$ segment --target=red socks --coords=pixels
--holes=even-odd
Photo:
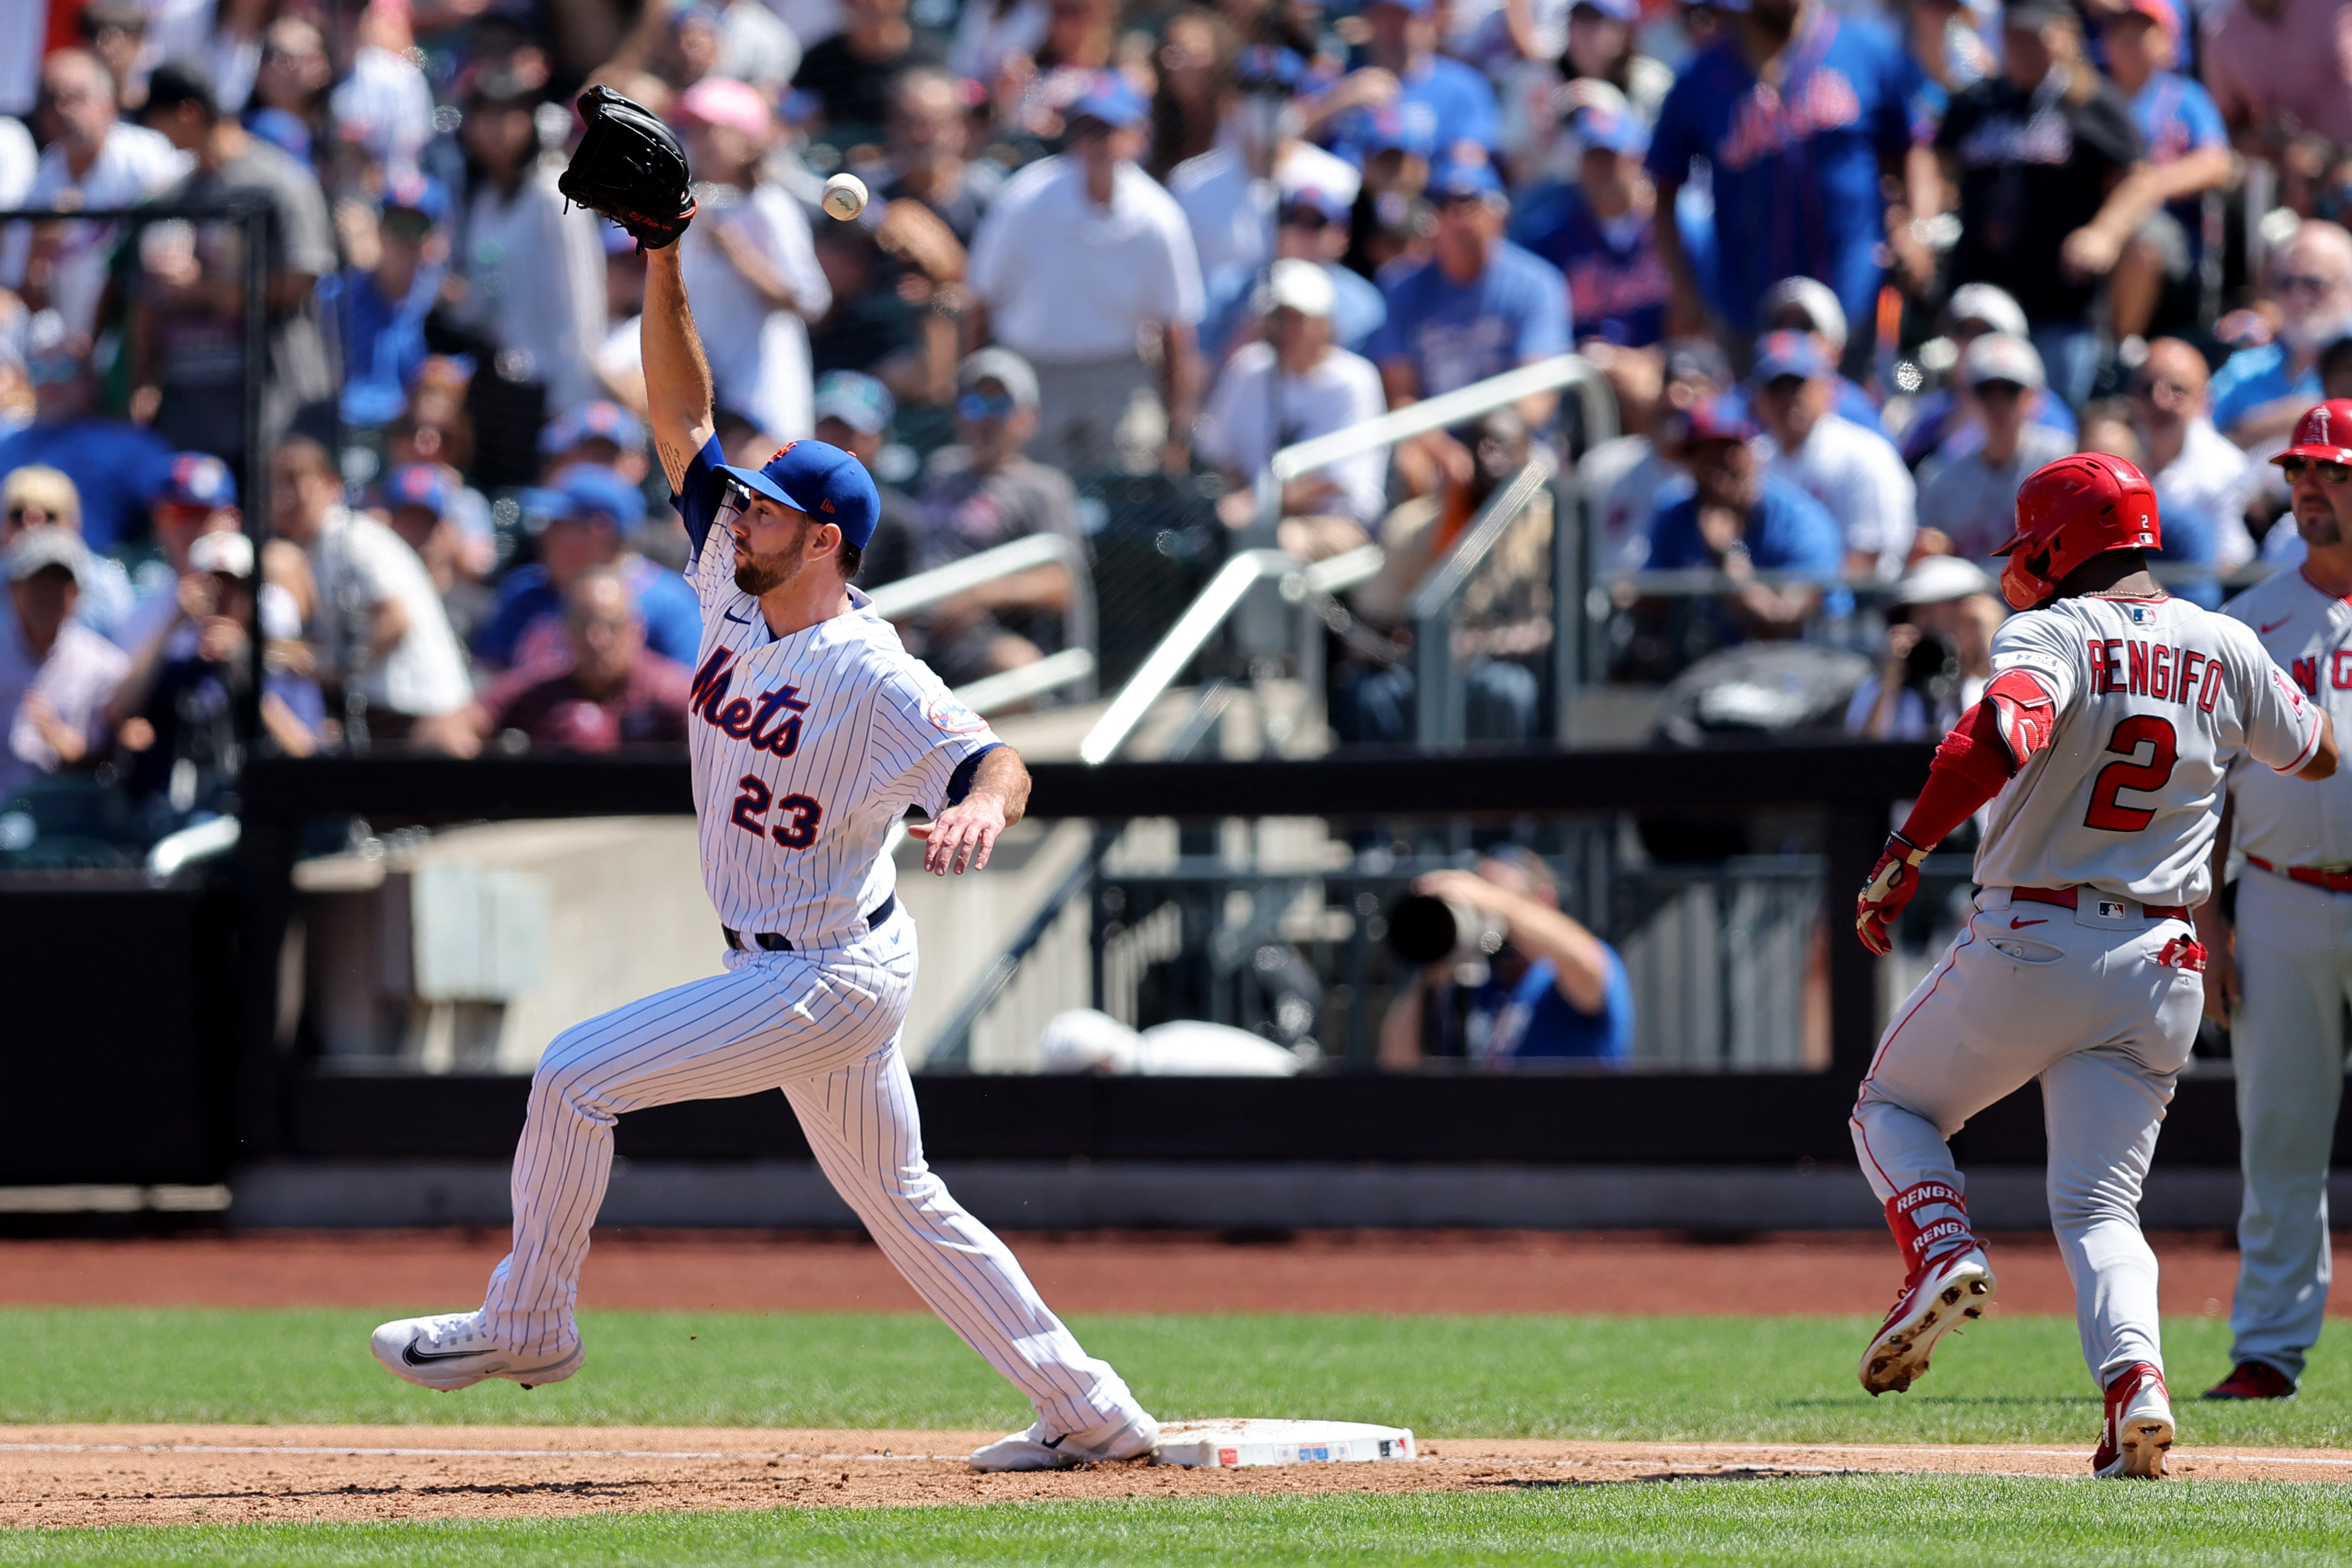
[[[1907,1276],[1917,1276],[1930,1261],[1975,1244],[1962,1193],[1941,1181],[1917,1183],[1885,1201],[1887,1225],[1904,1256]]]

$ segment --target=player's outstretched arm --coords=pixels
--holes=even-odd
[[[931,823],[908,829],[909,835],[926,841],[924,869],[938,876],[983,869],[999,835],[1024,817],[1031,786],[1030,774],[1011,746],[999,745],[983,754],[969,789],[961,799],[947,806]]]
[[[715,431],[713,382],[687,298],[677,246],[646,251],[647,281],[640,330],[648,413],[661,462],[673,491],[683,491],[687,465]]]

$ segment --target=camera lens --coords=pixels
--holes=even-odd
[[[1402,960],[1416,967],[1434,963],[1455,952],[1462,940],[1455,911],[1441,898],[1426,894],[1408,894],[1393,904],[1388,917],[1388,942],[1392,952]]]

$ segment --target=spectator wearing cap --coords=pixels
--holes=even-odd
[[[59,470],[43,465],[30,465],[11,471],[0,484],[0,548],[26,529],[54,525],[79,535],[81,531],[80,501],[72,479]],[[111,557],[92,555],[77,570],[80,588],[77,620],[81,625],[121,643],[121,626],[131,612],[137,595],[123,564]]]
[[[1397,270],[1383,287],[1389,317],[1366,350],[1381,371],[1391,407],[1401,408],[1564,351],[1570,347],[1566,282],[1555,267],[1503,238],[1509,204],[1492,165],[1483,162],[1442,164],[1433,171],[1431,191],[1437,215],[1430,259]],[[1472,456],[1459,441],[1442,430],[1418,437],[1396,449],[1400,475],[1412,495],[1433,492],[1440,472],[1458,486],[1467,482]],[[1531,429],[1541,429],[1556,400],[1548,394],[1522,401],[1518,412]]]
[[[1385,406],[1379,371],[1370,362],[1333,345],[1330,321],[1336,296],[1325,270],[1314,261],[1286,259],[1274,262],[1255,303],[1265,324],[1263,339],[1242,347],[1224,366],[1207,401],[1195,444],[1202,458],[1219,466],[1229,486],[1218,510],[1229,528],[1243,528],[1256,521],[1255,477],[1277,449],[1375,419]],[[1307,560],[1325,559],[1369,542],[1385,507],[1386,449],[1376,448],[1290,479],[1282,486],[1279,547]]]
[[[2201,77],[2238,148],[2250,158],[2276,161],[2298,137],[2314,132],[2337,144],[2352,142],[2352,60],[2344,45],[2345,8],[2339,0],[2238,0],[2237,4],[2203,9],[2199,49]]]
[[[1578,480],[1583,494],[1594,499],[1600,536],[1597,567],[1605,575],[1641,570],[1648,557],[1651,522],[1658,511],[1687,497],[1692,486],[1670,442],[1657,439],[1691,408],[1732,388],[1736,380],[1722,349],[1708,339],[1669,340],[1662,348],[1662,371],[1656,382],[1637,389],[1629,384],[1620,389],[1619,402],[1626,434],[1592,446],[1578,462]]]
[[[1491,157],[1500,147],[1499,110],[1492,87],[1474,68],[1437,52],[1440,26],[1435,0],[1376,0],[1360,12],[1370,35],[1355,67],[1304,108],[1306,131],[1360,165],[1373,150],[1375,111],[1391,112],[1425,137],[1433,153],[1457,160]]]
[[[883,126],[888,109],[887,86],[896,76],[910,68],[944,66],[944,53],[929,38],[916,32],[908,23],[908,0],[844,0],[842,30],[808,48],[793,78],[794,87],[815,99],[825,125],[871,134]]]
[[[315,298],[318,281],[336,271],[336,242],[323,193],[313,172],[221,112],[210,79],[194,65],[165,61],[151,77],[143,120],[194,160],[194,168],[164,199],[203,209],[257,202],[271,214],[268,263],[268,360],[266,368],[245,363],[241,293],[221,294],[220,280],[233,277],[242,242],[237,231],[218,224],[195,224],[193,246],[182,252],[141,245],[142,268],[130,338],[134,347],[132,410],[152,409],[152,426],[177,448],[206,451],[241,463],[253,437],[245,428],[245,377],[262,373],[262,441],[271,444],[293,423],[298,411],[336,396]]]
[[[1885,634],[1875,668],[1854,692],[1843,720],[1846,732],[1875,739],[1927,740],[1947,734],[1979,700],[1991,676],[1992,638],[2008,614],[1992,577],[1975,562],[1950,556],[1925,556],[1895,585]]]
[[[319,292],[341,362],[343,378],[340,404],[344,423],[360,428],[381,428],[397,418],[406,404],[409,387],[428,356],[425,320],[442,297],[449,252],[447,193],[438,182],[418,172],[396,174],[387,182],[372,225],[362,206],[347,203],[338,209],[349,266],[321,282]]]
[[[2289,434],[2304,411],[2324,395],[2317,367],[2322,350],[2352,328],[2352,233],[2331,222],[2306,219],[2268,264],[2264,307],[2223,318],[2215,331],[2226,340],[2247,341],[2212,376],[2213,423],[2226,436],[2251,451],[2271,448]]]
[[[1776,280],[1801,274],[1830,284],[1849,320],[1873,321],[1884,245],[1903,246],[1909,214],[1888,211],[1880,183],[1888,174],[1924,175],[1908,157],[1913,142],[1900,47],[1882,28],[1813,0],[1750,0],[1683,68],[1659,112],[1647,156],[1660,206],[1671,211],[1697,162],[1710,166],[1715,213],[1713,276],[1700,277],[1685,256],[1675,225],[1657,228],[1659,250],[1675,288],[1679,321],[1696,324],[1709,306],[1734,344],[1743,340],[1765,290]]]
[[[1561,74],[1570,79],[1570,89],[1582,101],[1593,84],[1606,84],[1621,96],[1627,110],[1645,125],[1654,123],[1674,82],[1674,72],[1666,65],[1639,51],[1634,32],[1642,21],[1639,0],[1578,0],[1568,11],[1564,49],[1557,52]]]
[[[235,728],[240,694],[249,689],[253,665],[248,651],[254,616],[257,561],[252,542],[239,533],[210,533],[194,540],[172,602],[173,617],[142,643],[107,706],[107,722],[129,763],[124,782],[133,800],[145,804],[159,837],[194,811],[217,811],[238,773],[244,749]],[[264,728],[283,754],[299,757],[317,750],[325,716],[317,683],[273,664],[265,671],[259,714]],[[274,616],[265,608],[260,613],[266,632]]]
[[[517,669],[492,685],[468,711],[465,720],[479,740],[511,732],[522,736],[533,748],[604,753],[632,745],[683,742],[691,674],[688,666],[648,650],[636,606],[619,571],[601,566],[584,570],[563,596],[564,656],[558,664]]]
[[[147,71],[141,62],[148,43],[149,19],[139,0],[90,0],[82,7],[75,25],[83,45],[106,67],[116,90],[118,107],[125,114],[134,114],[145,98]]]
[[[36,401],[35,422],[0,440],[0,476],[34,465],[59,470],[71,481],[79,507],[79,528],[86,542],[103,552],[134,540],[145,528],[147,500],[162,486],[171,463],[172,448],[151,430],[97,412],[97,380],[88,336],[71,331],[58,312],[45,309],[32,317],[26,359]]]
[[[586,463],[611,469],[630,484],[641,485],[651,473],[643,422],[617,402],[601,399],[563,412],[543,428],[539,442],[542,481],[576,464]]]
[[[2007,292],[1991,284],[1971,283],[1953,290],[1943,317],[1944,335],[1953,346],[1955,372],[1945,383],[1923,392],[1914,402],[1909,422],[1902,429],[1898,448],[1907,465],[1916,470],[1927,457],[1939,455],[1951,462],[1975,450],[1984,438],[1982,415],[1958,367],[1964,363],[1968,349],[1978,338],[1993,331],[2025,339],[2029,330],[2022,309]],[[2032,399],[2032,421],[2056,433],[2071,446],[2077,430],[2074,412],[2057,398]]]
[[[1295,193],[1286,192],[1278,214],[1275,255],[1279,259],[1302,259],[1318,265],[1334,286],[1333,341],[1357,353],[1386,320],[1386,302],[1378,286],[1342,262],[1350,242],[1351,193],[1308,186]]]
[[[727,78],[709,78],[688,89],[677,102],[692,169],[703,186],[702,211],[681,242],[680,261],[719,400],[743,411],[781,439],[804,436],[813,430],[809,323],[824,317],[835,302],[802,206],[787,192],[761,177],[761,163],[773,138],[773,118],[756,90]]]
[[[2145,468],[2158,495],[2159,514],[2168,524],[2176,507],[2197,511],[2211,520],[2215,530],[2213,562],[2221,571],[2233,571],[2252,560],[2256,546],[2244,520],[2247,507],[2261,489],[2262,474],[2249,455],[2218,433],[2210,416],[2209,371],[2203,354],[2179,338],[2158,338],[2148,344],[2147,356],[2127,384],[2134,425],[2146,458]]]
[[[645,518],[644,496],[610,469],[581,463],[557,476],[551,486],[523,498],[525,526],[534,533],[538,561],[509,572],[501,583],[497,605],[471,644],[478,661],[500,670],[555,665],[564,659],[562,596],[583,571],[600,565],[618,571],[646,624],[647,643],[656,652],[681,663],[692,663],[700,639],[699,602],[684,579],[631,549],[627,541]]]
[[[225,461],[207,453],[173,454],[166,484],[149,502],[154,539],[163,559],[142,569],[135,602],[112,632],[112,640],[136,656],[161,627],[173,623],[181,584],[190,571],[189,552],[197,539],[214,533],[236,533],[242,525],[236,478]]]
[[[1075,515],[1074,492],[1066,475],[1024,456],[1024,447],[1038,428],[1039,380],[1018,356],[1001,347],[970,355],[959,371],[962,392],[956,407],[957,443],[932,455],[920,497],[922,521],[914,561],[918,570],[929,570],[1022,538],[1052,532],[1085,549]],[[1033,662],[1062,646],[1062,621],[1075,590],[1066,571],[1057,563],[1002,578],[925,612],[917,629],[923,658],[952,686]]]
[[[409,740],[445,749],[450,743],[443,723],[466,706],[473,695],[464,656],[422,560],[387,525],[346,507],[341,474],[329,452],[316,442],[298,435],[281,444],[271,456],[268,496],[273,532],[304,552],[316,591],[308,630],[317,677],[340,698],[338,712],[364,723],[372,740]]]
[[[533,93],[513,76],[488,72],[478,78],[465,103],[458,138],[467,160],[468,193],[462,214],[465,242],[458,258],[464,294],[448,313],[453,322],[478,333],[488,351],[468,398],[476,411],[483,467],[475,476],[484,486],[526,482],[541,409],[572,407],[601,395],[593,359],[606,332],[604,259],[597,215],[565,201],[556,184],[561,170],[540,156]]]
[[[1579,149],[1577,182],[1547,207],[1541,227],[1521,226],[1518,237],[1527,249],[1559,269],[1566,277],[1571,326],[1577,338],[1632,348],[1646,348],[1663,338],[1669,287],[1654,236],[1655,193],[1641,162],[1648,147],[1648,129],[1632,115],[1605,108],[1586,108],[1575,117],[1571,134]]]
[[[2104,13],[2097,26],[2107,71],[2126,99],[2145,152],[2146,176],[2162,204],[2148,216],[2117,261],[2110,287],[2111,330],[2119,342],[2145,335],[2154,324],[2167,291],[2181,289],[2204,266],[2206,194],[2226,189],[2233,178],[2233,156],[2220,112],[2202,85],[2173,68],[2180,58],[2182,20],[2174,0],[2126,0],[2124,10]]]
[[[923,526],[918,502],[885,479],[877,467],[887,445],[897,402],[878,379],[857,371],[835,371],[820,377],[815,387],[816,439],[853,454],[873,476],[879,503],[875,531],[864,549],[859,581],[870,590],[910,574],[915,546]]]
[[[1693,494],[1659,512],[1652,526],[1648,570],[1706,570],[1723,573],[1732,583],[1711,601],[1715,612],[1708,631],[1717,643],[1801,637],[1809,621],[1826,609],[1834,614],[1850,602],[1841,587],[1846,552],[1838,524],[1819,504],[1791,483],[1769,472],[1755,443],[1759,430],[1727,398],[1702,402],[1671,423],[1668,435],[1692,478]],[[1758,573],[1788,574],[1797,580],[1757,581]]]
[[[1360,180],[1354,166],[1297,135],[1297,116],[1286,111],[1308,68],[1298,55],[1269,46],[1255,46],[1242,51],[1234,71],[1238,90],[1227,107],[1212,149],[1176,165],[1168,177],[1167,186],[1188,219],[1202,276],[1212,280],[1236,270],[1253,274],[1271,258],[1277,208],[1284,200],[1307,189],[1331,193],[1331,199],[1351,205]]]
[[[2147,551],[2148,559],[2164,570],[2161,580],[2167,591],[2207,610],[2218,610],[2224,597],[2215,571],[2220,532],[2212,517],[2176,497],[2168,498],[2159,492],[2158,498],[2162,525],[2160,547]],[[2137,434],[2131,403],[2122,399],[2106,399],[2086,405],[2082,417],[2079,450],[2116,455],[2147,472],[2147,454]]]
[[[1961,232],[1947,260],[1954,282],[1990,282],[2003,287],[2021,306],[2057,396],[2077,407],[2089,393],[2102,354],[2091,310],[2100,286],[2160,201],[2162,187],[2144,164],[2145,151],[2125,95],[2084,57],[2080,19],[2062,0],[2011,0],[2003,12],[2004,70],[1956,94],[1934,141],[1943,182],[1954,191]],[[1923,186],[1923,212],[1947,205],[1942,186]]]
[[[90,557],[79,538],[68,528],[47,526],[21,531],[8,547],[5,557],[12,616],[0,628],[0,720],[5,723],[6,747],[0,758],[0,801],[17,793],[40,775],[100,760],[106,742],[105,707],[130,665],[124,652],[76,621],[82,576]]]
[[[40,66],[40,99],[34,126],[46,143],[22,206],[37,209],[71,206],[91,209],[129,207],[153,196],[186,173],[188,160],[156,132],[119,120],[112,76],[95,56],[76,48],[49,53]],[[11,225],[0,244],[0,285],[18,292],[30,308],[55,308],[73,333],[90,334],[108,277],[110,255],[121,235],[109,225],[71,222],[37,235],[27,225]]]
[[[2031,419],[2033,402],[2045,395],[2046,382],[2041,358],[2028,340],[2007,333],[1985,333],[1971,342],[1959,369],[1979,410],[1983,434],[1975,449],[1958,458],[1932,458],[1919,472],[1918,526],[1941,537],[1922,541],[1925,549],[1942,548],[1961,557],[1986,559],[2014,532],[2015,495],[2027,475],[2073,450],[2074,443]]]
[[[1189,435],[1196,413],[1200,371],[1196,330],[1206,310],[1200,268],[1183,209],[1136,165],[1148,105],[1118,72],[1103,70],[1069,110],[1067,152],[1031,165],[1010,182],[984,219],[971,249],[969,285],[987,308],[994,340],[1034,364],[1039,393],[1036,458],[1074,475],[1111,466],[1150,467],[1154,452],[1171,473],[1189,465]],[[1147,331],[1159,339],[1160,362],[1157,375],[1137,349]]]
[[[1833,369],[1842,364],[1849,340],[1848,321],[1834,292],[1816,278],[1799,277],[1779,280],[1768,290],[1759,305],[1759,331],[1796,330],[1808,336]],[[1841,372],[1834,377],[1834,411],[1856,425],[1882,435],[1880,405],[1868,391]]]
[[[1834,412],[1834,368],[1808,334],[1785,329],[1767,333],[1759,341],[1751,382],[1753,412],[1770,441],[1768,472],[1795,486],[1821,504],[1840,528],[1845,544],[1844,576],[1855,579],[1892,580],[1903,572],[1916,532],[1916,492],[1912,476],[1886,440]]]
[[[410,464],[393,468],[384,477],[378,500],[382,515],[394,532],[416,553],[430,577],[452,631],[461,644],[469,643],[490,616],[496,603],[492,592],[472,570],[467,538],[456,519],[457,487],[437,465]]]

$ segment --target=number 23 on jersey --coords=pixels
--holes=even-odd
[[[775,800],[770,787],[757,776],[746,774],[738,779],[739,791],[730,817],[733,823],[756,837],[769,838],[788,850],[804,850],[814,842],[824,808],[809,795],[794,793]],[[772,825],[766,819],[772,804],[780,818]]]

